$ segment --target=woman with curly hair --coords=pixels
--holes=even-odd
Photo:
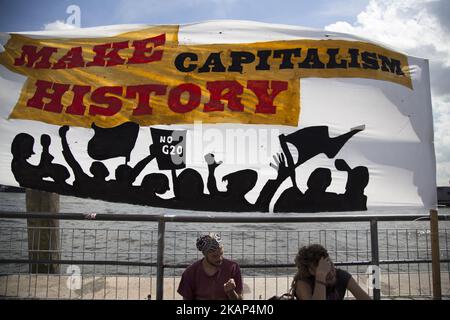
[[[367,300],[371,299],[368,294],[364,291],[347,271],[336,268],[330,258],[326,249],[322,246],[318,244],[314,244],[300,248],[296,257],[295,262],[298,269],[297,273],[294,278],[291,287],[291,292],[300,300],[342,300],[347,289],[351,292],[356,299]]]

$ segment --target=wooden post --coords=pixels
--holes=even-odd
[[[433,292],[433,299],[440,300],[442,296],[441,291],[440,257],[439,238],[438,218],[438,214],[437,210],[430,210],[430,218],[431,240],[432,262],[432,270]]]
[[[59,260],[60,256],[59,241],[60,241],[59,232],[59,220],[31,219],[27,219],[29,260]],[[59,196],[58,194],[35,190],[30,189],[26,189],[26,204],[27,212],[44,212],[59,213]],[[30,264],[30,273],[59,273],[59,264],[47,263],[42,264]]]

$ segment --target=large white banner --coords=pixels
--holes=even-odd
[[[0,71],[0,184],[18,186],[101,200],[189,210],[241,212],[294,212],[361,211],[380,206],[409,206],[430,209],[436,206],[436,174],[428,62],[366,39],[291,26],[235,21],[224,21],[175,26],[128,25],[59,31],[45,31],[15,34],[1,34]]]

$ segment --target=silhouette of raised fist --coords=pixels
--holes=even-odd
[[[59,134],[61,137],[65,136],[68,130],[69,130],[69,126],[66,125],[62,126],[59,130]]]
[[[205,160],[210,168],[214,169],[220,165],[221,163],[222,165],[222,161],[216,162],[215,159],[214,154],[210,153],[204,156]]]

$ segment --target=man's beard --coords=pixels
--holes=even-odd
[[[223,261],[223,259],[216,261],[218,262],[212,261],[207,257],[205,257],[207,262],[211,265],[217,267],[221,265]]]

